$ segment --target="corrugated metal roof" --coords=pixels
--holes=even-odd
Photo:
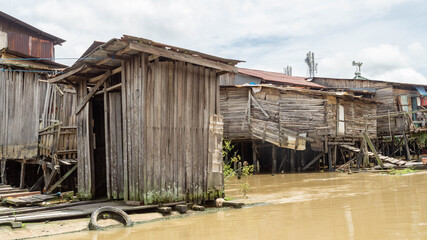
[[[265,81],[271,82],[275,82],[287,85],[296,86],[315,88],[319,89],[321,88],[325,88],[324,86],[311,82],[307,81],[305,77],[290,76],[283,73],[271,72],[259,70],[251,69],[239,68],[238,70],[239,74],[242,74],[260,78]]]

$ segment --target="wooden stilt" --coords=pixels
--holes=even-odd
[[[294,173],[295,173],[295,156],[296,150],[292,149],[291,152],[290,156],[291,172]]]
[[[283,152],[282,156],[282,160],[278,170],[279,170],[280,173],[282,171],[285,172],[285,167],[284,167],[287,156],[286,151],[286,149],[282,149],[282,154]]]
[[[331,148],[333,147],[329,146],[328,147],[328,167],[329,171],[333,171],[333,163],[332,156],[332,152]]]
[[[257,174],[259,173],[259,165],[256,154],[257,150],[257,146],[254,140],[252,142],[252,154],[254,169],[254,173]]]
[[[301,152],[301,167],[305,166],[306,164],[305,165],[305,160],[306,150],[305,150]]]
[[[0,164],[0,179],[2,184],[7,184],[6,177],[6,159],[1,159]]]
[[[274,145],[272,145],[272,175],[273,177],[276,172],[276,155],[277,147]]]
[[[25,186],[25,170],[26,164],[25,160],[22,160],[21,165],[20,180],[20,187],[22,190]]]
[[[411,161],[410,148],[409,150],[408,140],[405,132],[403,132],[404,141],[406,152],[406,157],[407,161]]]
[[[339,146],[335,145],[333,147],[333,167],[336,168],[337,160],[337,151],[338,147]],[[345,159],[342,160],[345,162]]]

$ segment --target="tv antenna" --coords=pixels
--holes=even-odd
[[[315,77],[315,73],[317,73],[317,69],[318,65],[315,61],[314,57],[314,53],[313,53],[310,51],[309,51],[305,60],[305,62],[308,66],[309,78],[311,78]]]
[[[361,62],[357,62],[353,61],[352,64],[354,66],[356,66],[355,78],[361,77],[361,66],[364,64]]]

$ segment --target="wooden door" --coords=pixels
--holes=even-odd
[[[106,132],[106,144],[107,178],[107,196],[111,199],[123,199],[124,195],[123,189],[124,183],[123,147],[122,126],[122,115],[121,96],[121,92],[109,92],[105,102],[106,114],[105,120]]]

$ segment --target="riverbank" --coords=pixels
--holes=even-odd
[[[232,179],[226,183],[226,196],[236,201],[248,204],[263,203],[258,207],[249,206],[239,210],[222,211],[225,209],[213,209],[203,213],[190,211],[186,214],[180,215],[174,212],[170,217],[164,217],[158,213],[130,214],[131,219],[137,224],[131,228],[114,227],[105,231],[87,231],[88,218],[44,223],[36,223],[26,224],[24,228],[11,231],[0,228],[1,239],[25,238],[73,232],[74,233],[61,235],[61,239],[111,239],[117,237],[135,236],[139,239],[201,239],[208,234],[211,239],[221,238],[231,239],[238,234],[256,234],[261,239],[269,237],[280,237],[284,230],[296,232],[292,239],[322,239],[350,239],[349,235],[359,239],[371,239],[369,233],[382,239],[399,239],[390,237],[390,233],[401,234],[410,239],[427,237],[426,197],[427,193],[423,186],[427,179],[427,171],[420,171],[407,175],[393,176],[380,173],[360,173],[349,175],[345,173],[318,173],[296,174],[258,175],[247,178],[251,187],[247,198],[243,198],[240,189],[241,180]],[[308,227],[331,238],[315,237],[301,230]],[[254,232],[260,224],[266,227],[277,225],[271,233],[258,228],[259,233]],[[111,220],[104,220],[103,224],[111,227],[117,223]],[[218,236],[218,229],[223,229],[231,235]],[[247,233],[238,227],[245,225]],[[54,239],[59,236],[54,236],[46,239]],[[375,229],[368,224],[377,225]],[[383,238],[378,234],[383,232]],[[412,233],[414,229],[419,232]],[[328,223],[333,223],[334,227]]]

